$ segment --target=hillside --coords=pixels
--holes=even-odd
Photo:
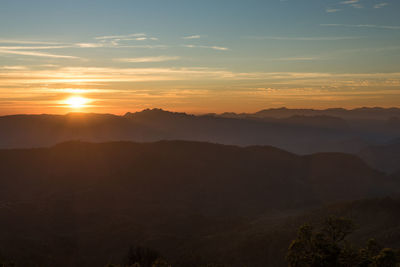
[[[386,171],[390,173],[397,171],[400,171],[400,140],[396,140],[389,144],[382,145],[368,146],[361,150],[358,155],[369,164],[379,170]]]
[[[130,245],[141,244],[155,248],[172,260],[180,258],[179,253],[188,253],[200,245],[198,241],[222,232],[228,233],[251,225],[262,218],[272,219],[335,202],[352,200],[388,194],[398,191],[398,186],[393,179],[373,170],[357,157],[338,153],[325,153],[306,156],[299,156],[271,147],[256,146],[244,148],[206,143],[175,141],[143,144],[122,142],[96,144],[80,142],[68,142],[49,148],[14,150],[0,150],[0,196],[0,228],[8,230],[1,232],[0,251],[12,258],[27,263],[32,262],[55,266],[102,266],[108,262],[119,261]],[[207,250],[199,250],[203,256],[213,258]],[[207,247],[218,244],[217,240]],[[44,250],[48,257],[42,258]]]
[[[299,227],[306,223],[316,227],[320,226],[325,219],[329,216],[334,216],[347,218],[352,220],[356,226],[356,230],[350,235],[349,240],[359,247],[365,246],[369,239],[374,238],[380,245],[396,248],[400,248],[400,231],[399,227],[400,217],[400,201],[399,197],[386,197],[380,198],[366,199],[346,202],[342,202],[324,206],[314,210],[290,214],[286,214],[274,217],[268,216],[263,217],[246,225],[231,231],[227,231],[215,236],[213,240],[208,240],[205,246],[211,246],[211,250],[206,247],[200,247],[215,257],[220,256],[212,252],[218,245],[214,246],[211,244],[229,244],[224,249],[222,262],[226,262],[234,266],[238,262],[252,266],[258,267],[267,266],[287,266],[285,259],[288,247],[291,241],[296,234]]]

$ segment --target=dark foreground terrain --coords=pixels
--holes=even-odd
[[[400,190],[400,173],[387,174],[373,169],[357,156],[340,153],[322,153],[300,156],[272,147],[263,146],[241,147],[182,141],[164,141],[153,143],[112,142],[104,143],[67,142],[48,148],[9,150],[0,150],[0,256],[14,261],[20,266],[104,266],[109,263],[121,263],[132,245],[153,248],[175,266],[199,266],[208,262],[221,262],[234,266],[286,266],[285,256],[291,240],[295,238],[298,227],[306,222],[317,223],[331,215],[348,217],[354,221],[358,228],[349,238],[356,244],[363,244],[372,236],[385,246],[400,248],[400,198],[396,197]]]

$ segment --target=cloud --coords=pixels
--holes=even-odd
[[[384,7],[388,5],[388,3],[384,2],[382,3],[376,4],[375,3],[374,8],[377,9]]]
[[[226,51],[230,50],[230,49],[226,47],[216,46],[211,46],[195,45],[183,45],[183,47],[190,48],[196,48],[211,49],[221,51]]]
[[[203,104],[207,98],[214,103],[238,102],[253,106],[258,104],[264,105],[270,101],[282,101],[289,103],[298,101],[303,105],[310,102],[319,103],[324,101],[331,106],[332,101],[347,100],[354,105],[354,100],[361,101],[386,97],[389,103],[395,102],[399,99],[400,73],[341,73],[307,72],[235,72],[224,69],[212,68],[112,68],[80,67],[62,67],[55,69],[46,69],[12,70],[0,69],[1,87],[7,90],[0,90],[0,106],[8,105],[13,108],[24,109],[29,107],[32,112],[32,105],[38,105],[38,112],[43,112],[43,107],[50,107],[71,94],[83,94],[91,99],[98,99],[95,105],[104,111],[104,106],[111,107],[117,110],[124,110],[127,106],[146,105],[150,106],[169,105],[186,102],[185,106],[192,108],[198,104],[209,111],[209,107]],[[192,81],[223,81],[223,83],[217,83],[209,82],[200,86]],[[156,81],[158,86],[153,86]],[[267,83],[269,88],[264,88]],[[13,94],[8,94],[11,89]]]
[[[72,59],[76,59],[79,57],[64,55],[53,54],[40,52],[34,51],[29,51],[13,50],[1,49],[0,47],[0,54],[10,54],[14,55],[31,56],[38,57],[57,58]]]
[[[201,46],[201,48],[207,48],[215,50],[225,51],[230,50],[230,49],[226,47],[216,46]]]
[[[354,4],[359,2],[361,0],[345,0],[347,1],[343,1],[340,3],[345,4]]]
[[[2,86],[8,83],[21,84],[48,84],[52,83],[63,84],[77,84],[81,85],[94,83],[99,84],[106,83],[148,81],[168,81],[205,79],[230,80],[252,80],[257,81],[262,80],[267,81],[272,84],[301,84],[305,83],[312,84],[319,84],[323,85],[329,81],[341,82],[341,85],[350,84],[362,86],[367,81],[385,82],[390,80],[400,82],[400,73],[338,73],[316,72],[233,72],[225,69],[215,68],[190,67],[186,68],[111,68],[89,67],[63,67],[59,68],[28,70],[24,71],[19,69],[4,69],[0,70],[0,77],[3,83]]]
[[[56,58],[70,58],[68,59],[77,58],[76,56],[62,55],[49,53],[34,51],[37,50],[45,50],[60,49],[69,48],[73,46],[68,45],[58,46],[54,45],[40,46],[17,46],[13,45],[15,46],[0,46],[0,54],[16,55],[29,56],[39,57]],[[19,43],[12,43],[15,44],[32,44],[28,42],[28,43],[23,41],[19,41]]]
[[[199,35],[190,35],[192,36],[187,36],[181,38],[183,39],[199,39],[202,37]]]
[[[7,44],[28,44],[35,45],[33,44],[44,45],[57,45],[61,43],[53,42],[36,41],[22,40],[18,40],[4,39],[0,39],[0,43]]]
[[[104,47],[105,45],[101,43],[76,43],[75,45],[81,48],[95,48]]]
[[[198,80],[209,79],[230,79],[237,75],[224,69],[206,68],[117,68],[81,67],[62,67],[64,68],[22,71],[10,70],[0,70],[0,78],[2,81],[2,86],[24,86],[55,84],[62,84],[64,88],[69,85],[76,85],[104,84],[132,82],[145,82],[168,81]]]
[[[347,0],[339,2],[339,4],[344,5],[350,6],[351,7],[360,9],[365,7],[363,6],[365,5],[361,4],[361,1],[359,0]],[[388,3],[386,2],[383,2],[373,5],[373,8],[377,9],[382,8],[388,5]],[[333,13],[341,11],[341,9],[337,7],[338,8],[327,8],[325,11],[328,13]]]
[[[278,61],[312,61],[319,60],[322,58],[316,57],[285,57],[281,58],[273,59],[271,60]]]
[[[77,43],[73,46],[80,48],[131,48],[150,49],[164,49],[168,47],[169,46],[163,45],[123,45],[116,43],[117,44],[105,43]]]
[[[143,33],[132,33],[134,34],[118,35],[102,36],[96,37],[94,38],[100,42],[100,44],[92,44],[84,46],[82,46],[88,48],[93,47],[91,48],[100,47],[113,47],[117,48],[122,47],[121,42],[134,41],[158,41],[159,39],[155,37],[149,36],[147,34]]]
[[[72,46],[0,46],[0,49],[5,50],[45,50],[58,49],[69,48]]]
[[[340,2],[342,4],[348,5],[353,7],[356,8],[363,8],[363,7],[360,3],[359,5],[360,0],[349,0]]]
[[[400,30],[400,26],[394,26],[382,25],[364,24],[353,25],[349,24],[320,24],[320,26],[327,27],[341,27],[360,28],[368,28],[383,29],[396,30]]]
[[[169,47],[165,45],[120,45],[117,47],[115,48],[132,48],[149,49],[165,49]]]
[[[278,40],[297,41],[330,41],[345,40],[349,40],[360,39],[363,37],[353,36],[341,36],[321,37],[306,37],[302,36],[298,37],[278,36],[253,36],[247,38],[258,40]],[[323,24],[321,26],[325,25],[327,24]]]
[[[326,13],[335,13],[341,11],[341,9],[333,8],[328,8],[324,11],[326,11]]]
[[[0,66],[0,69],[5,70],[26,70],[29,69],[25,66]]]
[[[95,39],[99,40],[116,39],[130,38],[135,37],[135,38],[146,37],[146,34],[142,33],[133,33],[135,34],[119,35],[103,36],[95,37]]]
[[[183,109],[195,109],[199,106],[209,113],[210,107],[203,103],[213,103],[220,106],[221,110],[226,109],[228,104],[236,108],[257,108],[273,102],[286,104],[296,103],[300,105],[315,104],[336,105],[337,101],[348,101],[342,103],[352,105],[360,105],[381,103],[387,105],[398,102],[400,95],[400,73],[338,73],[316,72],[238,72],[217,68],[201,68],[197,67],[179,68],[120,68],[114,67],[106,68],[81,66],[83,67],[65,67],[42,69],[35,68],[27,69],[0,68],[0,78],[2,82],[0,86],[0,109],[14,110],[43,113],[43,109],[49,108],[46,112],[60,112],[58,103],[72,94],[83,94],[88,98],[97,100],[93,105],[103,112],[124,113],[128,107],[143,108],[147,107],[169,105],[174,108],[184,105]],[[243,107],[239,107],[237,103],[243,103]],[[366,99],[373,99],[369,103]],[[383,98],[381,102],[376,101]]]
[[[162,62],[179,60],[180,58],[181,57],[162,56],[158,56],[156,57],[147,57],[129,58],[123,58],[115,59],[115,61],[130,63],[147,63]]]
[[[116,90],[102,89],[92,88],[88,89],[76,88],[39,88],[35,90],[37,91],[48,92],[64,93],[75,94],[83,94],[102,93],[112,93],[119,92]]]

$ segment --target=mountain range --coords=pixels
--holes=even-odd
[[[375,168],[387,172],[393,172],[400,169],[400,162],[397,157],[392,158],[386,165],[385,153],[376,147],[385,147],[393,153],[399,155],[400,117],[400,109],[366,108],[350,110],[339,109],[317,110],[294,110],[282,108],[278,109],[265,110],[252,114],[240,114],[228,113],[220,114],[194,115],[164,111],[160,109],[145,110],[120,116],[108,114],[95,114],[73,113],[65,115],[16,115],[0,117],[0,148],[16,148],[45,147],[52,146],[58,143],[73,140],[79,140],[93,142],[123,141],[146,142],[154,142],[164,140],[180,140],[208,142],[230,145],[244,146],[261,145],[273,146],[294,153],[303,155],[321,152],[337,152],[350,153],[360,156]]]

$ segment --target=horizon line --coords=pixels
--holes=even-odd
[[[227,113],[240,115],[243,114],[255,114],[262,111],[273,110],[307,110],[318,111],[339,110],[352,111],[364,109],[379,109],[384,110],[399,109],[400,111],[400,106],[397,107],[393,106],[388,107],[378,106],[363,106],[351,108],[340,107],[322,108],[291,108],[283,106],[282,107],[272,108],[266,108],[262,109],[252,112],[240,112],[226,111],[221,113],[213,112],[208,112],[204,113],[198,112],[190,112],[176,111],[160,108],[149,108],[139,109],[135,111],[128,111],[124,113],[117,114],[113,113],[86,112],[82,111],[72,111],[65,113],[24,113],[4,114],[0,114],[0,118],[10,116],[46,116],[57,116],[80,115],[111,115],[119,117],[122,117],[128,114],[132,114],[139,113],[146,111],[161,111],[171,113],[183,114],[190,115],[200,116],[213,115],[222,115]]]

